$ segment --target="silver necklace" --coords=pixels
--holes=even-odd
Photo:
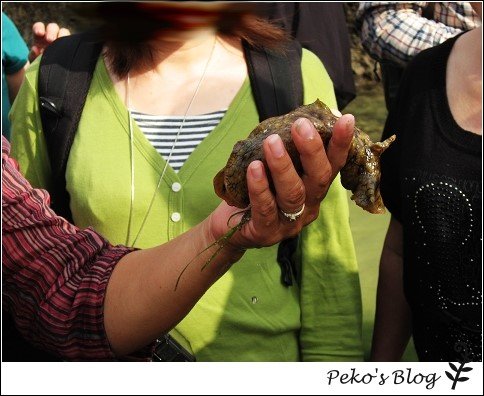
[[[159,189],[178,139],[190,109],[204,79],[214,52],[217,37],[215,35],[211,51],[204,68],[203,72],[195,90],[190,100],[176,135],[163,169],[161,173],[142,222],[138,231],[131,245],[129,242],[131,238],[133,209],[134,205],[135,188],[134,183],[135,176],[134,149],[133,128],[130,101],[130,94],[129,90],[130,84],[130,80],[129,71],[126,80],[126,96],[128,112],[129,122],[130,154],[130,169],[131,177],[130,200],[130,206],[127,235],[125,245],[133,247],[136,243],[140,234],[143,229],[155,199],[156,194]]]

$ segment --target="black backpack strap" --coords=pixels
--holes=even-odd
[[[303,99],[303,94],[301,70],[301,63],[302,49],[300,44],[296,41],[291,41],[282,55],[261,49],[252,48],[248,43],[244,41],[243,45],[245,57],[247,62],[249,76],[254,97],[258,110],[260,121],[287,113],[302,105]]]
[[[69,36],[58,39],[47,48],[42,56],[40,63],[38,85],[40,114],[52,171],[52,186],[49,192],[51,196],[51,207],[59,214],[72,222],[72,216],[69,205],[69,195],[66,189],[65,173],[69,154],[82,112],[84,104],[90,85],[95,66],[102,49],[102,43],[98,40],[95,32],[89,32]]]
[[[268,118],[285,114],[295,109],[303,104],[303,89],[301,67],[302,48],[298,41],[291,41],[283,54],[272,53],[262,49],[255,49],[246,42],[243,43],[244,52],[248,67],[248,71],[252,90],[259,115],[259,122]],[[293,257],[298,245],[298,236],[284,240],[280,243],[278,249],[277,260],[281,267],[282,273],[282,283],[290,287],[293,283],[293,274],[297,277],[296,265]]]

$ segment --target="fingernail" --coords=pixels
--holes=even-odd
[[[314,133],[312,124],[307,120],[303,118],[299,118],[295,123],[297,133],[304,139],[306,140],[310,140],[314,139]]]
[[[274,134],[267,137],[268,141],[271,152],[275,158],[281,158],[284,154],[285,150],[284,145],[281,139],[278,134]]]
[[[347,114],[345,115],[347,119],[346,122],[346,127],[348,130],[353,129],[354,123],[354,116],[351,114]]]
[[[338,109],[330,109],[333,115],[339,118],[343,115],[342,114]]]
[[[259,181],[260,180],[263,178],[263,168],[262,163],[258,162],[253,162],[248,166],[250,167],[250,171],[255,180]]]

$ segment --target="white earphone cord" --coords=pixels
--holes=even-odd
[[[129,72],[127,78],[127,103],[129,119],[130,150],[131,158],[131,190],[130,209],[128,223],[128,229],[126,242],[126,246],[134,247],[150,213],[157,192],[160,186],[177,142],[181,131],[185,122],[188,113],[204,79],[214,51],[217,38],[215,36],[211,51],[201,77],[198,83],[195,91],[188,105],[169,154],[159,179],[140,227],[131,245],[129,241],[131,235],[132,217],[134,202],[134,189],[135,191],[134,182],[134,161],[133,138],[133,134],[131,110],[129,95]]]
[[[129,247],[129,242],[131,235],[131,227],[133,211],[134,203],[135,186],[134,185],[134,153],[133,134],[132,121],[131,110],[129,89],[130,85],[129,79],[130,77],[128,72],[127,79],[127,102],[129,122],[130,147],[130,169],[131,179],[130,202],[130,208],[128,220],[128,228],[126,240],[125,245]]]

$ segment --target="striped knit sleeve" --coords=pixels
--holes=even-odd
[[[104,329],[103,306],[107,283],[116,263],[132,250],[124,247],[113,247],[92,229],[80,230],[55,214],[49,207],[49,197],[46,191],[32,188],[18,171],[16,162],[9,157],[9,143],[2,138],[2,294],[3,298],[2,309],[11,314],[19,331],[32,344],[66,360],[115,360]]]

